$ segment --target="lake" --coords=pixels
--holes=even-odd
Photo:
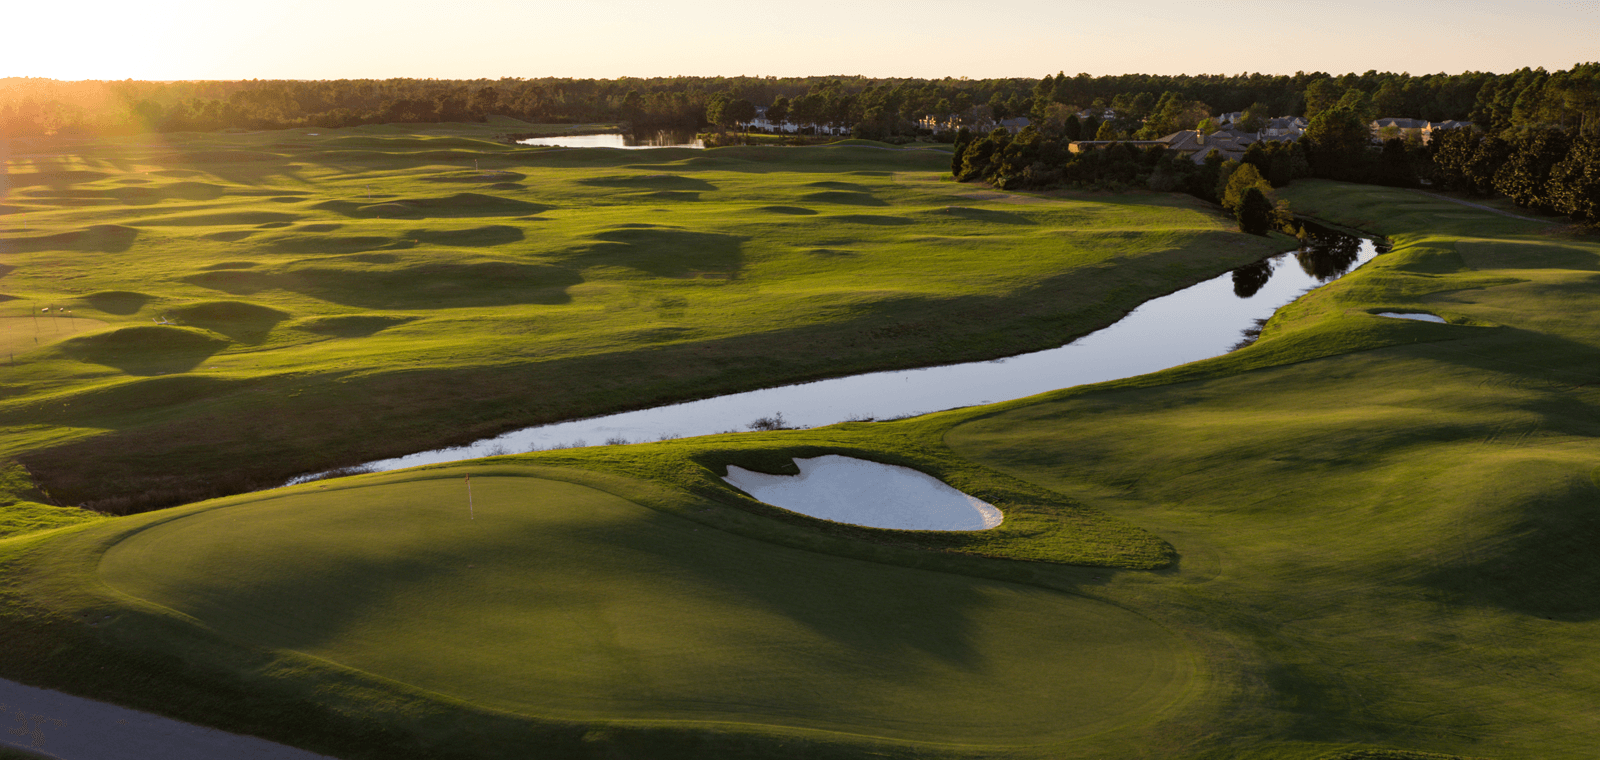
[[[659,130],[654,132],[631,134],[616,133],[541,137],[519,140],[518,144],[574,148],[611,148],[631,150],[661,148],[679,148],[704,149],[703,141],[696,139],[694,132],[682,130]]]
[[[379,471],[550,448],[640,442],[768,427],[776,421],[787,427],[814,427],[854,420],[884,420],[961,407],[1012,400],[1067,387],[1137,376],[1231,352],[1279,308],[1311,289],[1343,276],[1380,253],[1375,242],[1308,225],[1311,234],[1298,250],[1280,254],[1173,293],[1147,301],[1115,324],[1057,348],[988,361],[869,373],[727,395],[635,411],[525,428],[465,446],[428,451],[370,463],[365,467]]]

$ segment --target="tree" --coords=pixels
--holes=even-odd
[[[1573,219],[1595,226],[1600,226],[1600,137],[1583,137],[1576,140],[1566,157],[1551,170],[1549,182],[1549,196],[1556,211],[1570,215]]]
[[[732,101],[731,95],[724,93],[715,93],[706,103],[705,120],[709,123],[722,127],[731,125],[732,121],[727,112],[727,108]]]
[[[768,108],[766,114],[768,121],[774,124],[783,124],[789,115],[790,102],[788,97],[778,96]]]
[[[1494,173],[1493,188],[1521,206],[1552,210],[1555,205],[1547,191],[1548,178],[1553,168],[1565,159],[1571,147],[1571,140],[1565,131],[1558,129],[1546,129],[1522,135],[1513,144],[1510,156]]]
[[[1094,138],[1096,141],[1113,141],[1119,139],[1119,134],[1110,120],[1100,124]]]
[[[754,120],[756,113],[754,105],[749,100],[741,98],[728,102],[723,110],[723,116],[734,124],[745,125]]]
[[[1223,169],[1226,176],[1225,183],[1220,194],[1220,201],[1224,208],[1237,211],[1241,207],[1246,193],[1251,189],[1256,189],[1268,194],[1269,202],[1271,189],[1253,164],[1244,163]],[[1231,174],[1227,171],[1231,167]]]
[[[1306,89],[1304,97],[1306,109],[1305,114],[1308,119],[1313,118],[1328,110],[1332,109],[1344,94],[1344,88],[1333,80],[1324,78],[1311,83]]]
[[[1247,132],[1258,132],[1263,129],[1267,120],[1272,118],[1271,109],[1266,103],[1256,102],[1243,111],[1239,122],[1234,128]]]
[[[1406,108],[1405,99],[1400,86],[1395,81],[1391,80],[1384,83],[1374,95],[1372,99],[1372,107],[1378,117],[1415,117],[1420,114],[1408,112]]]
[[[1307,147],[1308,159],[1316,176],[1344,179],[1360,176],[1367,146],[1370,142],[1370,128],[1360,114],[1347,109],[1340,108],[1321,112],[1311,119],[1302,138]]]
[[[1252,186],[1246,190],[1236,213],[1241,231],[1252,234],[1264,235],[1272,228],[1275,212],[1274,204],[1260,188]]]

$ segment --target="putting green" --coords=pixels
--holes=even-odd
[[[0,316],[0,359],[34,350],[83,332],[105,327],[106,323],[98,320],[47,316],[42,317]]]
[[[1038,588],[845,559],[779,547],[715,530],[584,486],[529,477],[474,478],[471,517],[462,479],[451,477],[261,498],[157,523],[108,549],[99,576],[117,590],[169,608],[240,642],[300,652],[490,708],[555,718],[669,720],[810,729],[906,740],[991,744],[1057,742],[1148,717],[1187,694],[1196,677],[1182,642],[1152,621],[1112,604]]]

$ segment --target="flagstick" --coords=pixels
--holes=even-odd
[[[473,505],[472,496],[470,485],[470,473],[465,477],[469,501],[469,519],[475,519],[475,513]]]

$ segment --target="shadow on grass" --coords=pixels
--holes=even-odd
[[[393,269],[366,268],[314,262],[272,272],[236,270],[215,270],[184,277],[185,282],[236,295],[248,295],[274,289],[296,292],[333,303],[366,308],[393,309],[427,309],[451,306],[482,306],[512,304],[565,304],[572,300],[565,290],[584,281],[581,275],[569,268],[495,261],[424,263]]]
[[[113,225],[96,225],[80,230],[44,236],[21,238],[0,238],[0,253],[27,253],[51,251],[68,251],[109,253],[122,252],[131,248],[139,235],[139,231],[130,227]]]
[[[624,175],[576,180],[576,184],[599,187],[640,190],[669,191],[708,191],[717,190],[717,185],[703,179],[669,174],[658,174],[654,175]]]
[[[260,344],[276,325],[289,317],[288,313],[268,307],[239,301],[215,301],[175,307],[168,312],[173,318],[185,324],[203,328],[226,336],[234,341],[247,344]]]
[[[522,228],[506,225],[491,225],[461,230],[440,230],[418,229],[407,231],[403,237],[434,245],[466,247],[487,247],[519,242],[526,238]]]
[[[114,367],[131,375],[157,375],[188,371],[229,345],[227,341],[198,330],[172,326],[140,325],[71,338],[60,344],[59,351],[77,360]]]
[[[955,206],[950,206],[930,213],[940,216],[962,219],[968,221],[996,224],[1021,225],[1036,225],[1036,222],[1023,215],[1013,212]]]
[[[315,204],[311,208],[338,214],[351,218],[397,218],[401,219],[518,216],[540,213],[554,207],[547,205],[475,193],[460,193],[448,197],[407,199],[377,203],[337,200]]]
[[[341,338],[367,337],[394,326],[414,321],[416,317],[386,315],[341,315],[324,317],[310,318],[296,322],[294,328],[317,334]]]
[[[125,316],[136,313],[154,297],[143,293],[128,291],[103,291],[83,297],[84,302],[91,307],[105,313]]]
[[[684,277],[699,273],[713,272],[734,276],[742,266],[742,246],[747,237],[655,227],[626,226],[593,235],[596,243],[561,254],[579,266],[617,266],[637,269],[659,277]]]
[[[813,203],[829,203],[833,204],[872,207],[884,207],[890,204],[867,193],[832,191],[826,191],[807,194],[801,199]]]

